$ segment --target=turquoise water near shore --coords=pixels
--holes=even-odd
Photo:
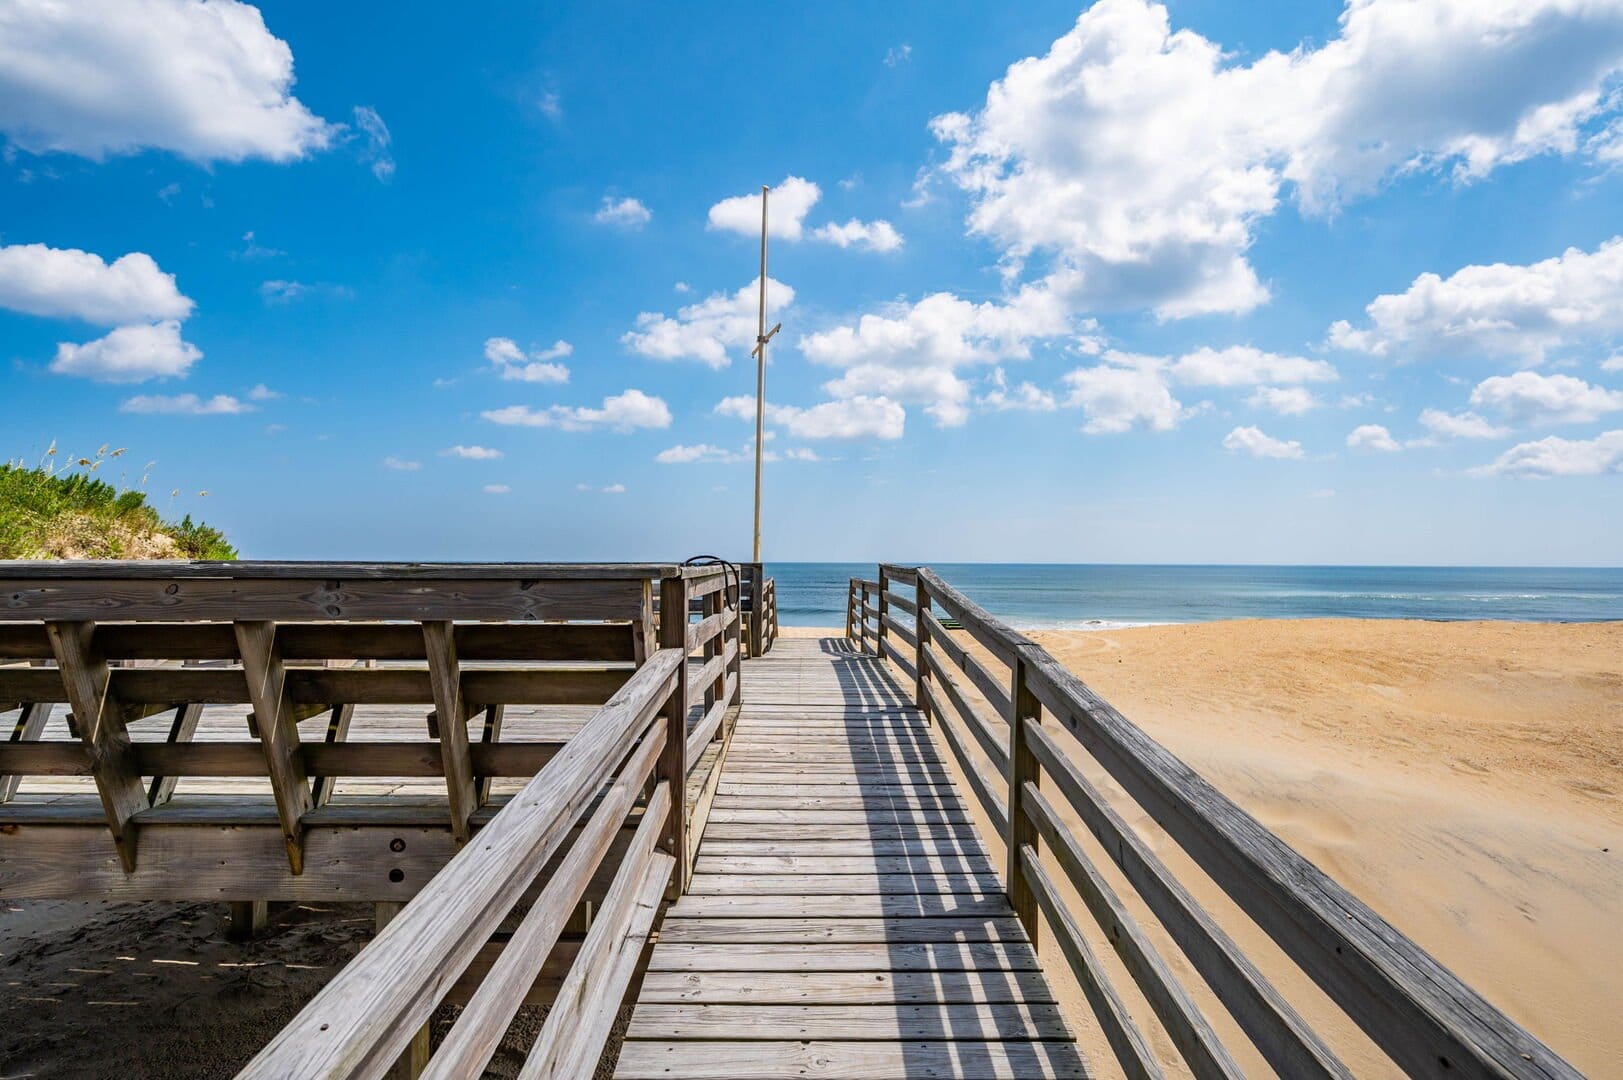
[[[945,579],[1003,621],[1023,629],[1105,629],[1238,618],[1303,618],[1328,617],[1589,622],[1623,619],[1623,568],[1476,568],[980,564],[931,564]],[[843,626],[846,586],[851,577],[874,578],[875,564],[835,563],[768,563],[767,572],[776,578],[781,625]]]

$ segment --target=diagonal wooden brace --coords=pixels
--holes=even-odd
[[[46,628],[80,737],[90,751],[92,772],[112,836],[126,873],[135,870],[136,830],[132,817],[147,806],[147,797],[134,756],[122,706],[110,689],[109,665],[95,643],[95,624],[88,622],[46,622]]]
[[[270,621],[237,621],[234,628],[250,698],[292,872],[301,875],[303,868],[303,817],[312,807],[312,792],[301,755],[296,712],[287,695],[285,667],[275,641],[275,624]]]

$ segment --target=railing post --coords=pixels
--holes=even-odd
[[[915,698],[925,724],[932,722],[925,686],[928,670],[926,663],[926,652],[928,641],[925,613],[929,610],[930,598],[922,574],[922,566],[915,569],[916,593],[915,632],[916,642],[915,665]]]
[[[750,622],[750,652],[752,657],[761,657],[765,652],[763,637],[763,622],[764,596],[763,567],[762,563],[750,563],[751,597]]]
[[[848,580],[846,609],[845,616],[845,637],[849,640],[854,638],[854,626],[857,598],[857,591],[856,578]]]
[[[701,599],[700,622],[724,610],[730,590],[724,585],[723,589],[709,594]],[[703,688],[703,705],[704,715],[708,715],[710,709],[722,695],[728,668],[724,665],[718,677]],[[724,624],[715,635],[703,644],[700,660],[704,663],[710,662],[714,657],[723,653],[727,642],[727,629]]]
[[[736,578],[730,587],[730,602],[724,600],[724,608],[729,607],[735,612],[730,626],[724,626],[722,634],[723,649],[729,633],[734,644],[734,657],[731,668],[735,680],[733,695],[728,705],[742,705],[742,679],[741,674],[743,654],[742,629],[742,578]],[[722,686],[724,692],[726,674],[724,670]],[[718,738],[721,730],[718,726]]]
[[[671,797],[667,821],[660,838],[658,848],[676,859],[666,898],[673,900],[685,893],[690,875],[690,865],[687,858],[686,781],[686,763],[685,759],[688,669],[686,654],[686,638],[689,621],[689,600],[687,579],[679,575],[661,580],[659,642],[661,649],[672,648],[682,650],[683,658],[677,669],[676,685],[661,711],[666,725],[666,743],[655,770],[655,781],[669,781]]]
[[[1023,846],[1029,844],[1036,850],[1041,845],[1037,828],[1024,810],[1023,789],[1026,781],[1040,786],[1040,774],[1037,762],[1029,747],[1025,729],[1026,722],[1041,722],[1041,706],[1030,689],[1028,679],[1029,666],[1023,647],[1016,650],[1011,669],[1011,717],[1008,768],[1008,819],[1006,841],[1007,865],[1006,883],[1010,904],[1027,932],[1034,950],[1038,947],[1038,905],[1023,868],[1020,852]]]
[[[877,576],[878,592],[877,602],[878,604],[876,653],[881,662],[886,659],[885,647],[887,639],[886,617],[888,613],[888,606],[887,595],[889,582],[884,565],[880,563]]]

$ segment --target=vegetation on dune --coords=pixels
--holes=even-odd
[[[185,516],[179,521],[166,521],[148,502],[145,491],[118,487],[92,475],[103,464],[121,456],[126,451],[103,448],[93,458],[66,458],[66,468],[58,468],[54,443],[41,466],[28,466],[18,462],[0,464],[0,559],[170,558],[233,559],[238,554],[221,531]]]

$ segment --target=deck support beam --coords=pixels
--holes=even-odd
[[[226,935],[229,940],[237,942],[246,942],[260,935],[268,925],[269,915],[269,902],[265,900],[230,901]]]

